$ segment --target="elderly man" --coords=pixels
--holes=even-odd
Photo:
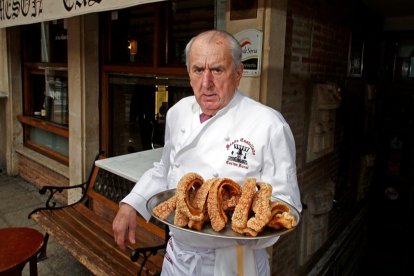
[[[135,227],[136,211],[148,220],[151,216],[146,209],[146,202],[152,195],[165,190],[175,188],[183,175],[190,172],[196,172],[205,179],[216,177],[230,178],[242,185],[247,177],[272,184],[272,194],[288,202],[301,211],[300,196],[296,177],[295,148],[293,136],[288,125],[280,113],[243,95],[238,89],[243,70],[241,59],[241,48],[237,40],[227,32],[212,30],[197,35],[185,46],[186,65],[194,95],[181,100],[167,111],[165,143],[161,160],[143,175],[130,193],[122,201],[118,212],[113,222],[113,227],[116,243],[124,249],[126,240],[135,243]],[[236,248],[243,253],[245,275],[270,275],[269,261],[265,248],[274,244],[279,237],[272,237],[260,239],[230,239],[197,234],[177,228],[171,228],[171,238],[168,244],[163,264],[162,275],[236,275],[238,269],[237,265]]]

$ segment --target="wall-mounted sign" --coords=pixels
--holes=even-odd
[[[247,29],[235,34],[236,39],[238,40],[242,48],[242,60],[244,67],[243,76],[260,76],[261,68],[262,44],[262,37],[263,35],[261,31],[254,29]]]

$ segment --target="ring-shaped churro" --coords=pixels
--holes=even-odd
[[[211,186],[211,188],[207,200],[207,209],[209,216],[212,228],[216,231],[221,231],[225,226],[228,220],[227,214],[223,208],[223,198],[225,198],[229,201],[237,201],[237,199],[241,194],[240,185],[230,179],[226,178],[215,180]]]
[[[286,204],[282,202],[278,201],[273,201],[275,202],[271,202],[271,218],[267,225],[267,226],[277,230],[285,228],[287,229],[291,229],[293,227],[297,225],[297,223],[296,219],[291,213],[290,207]]]
[[[214,177],[213,179],[209,179],[206,181],[204,183],[196,192],[195,196],[194,197],[191,201],[191,205],[196,209],[197,209],[201,210],[200,215],[201,219],[199,220],[194,220],[190,218],[190,220],[188,223],[188,227],[192,229],[198,230],[202,230],[201,229],[205,221],[208,220],[207,203],[207,197],[209,193],[211,186],[214,182],[216,180]]]
[[[179,211],[185,215],[191,220],[197,221],[201,221],[203,216],[203,212],[202,208],[199,208],[193,204],[193,200],[196,196],[198,191],[204,183],[204,179],[196,173],[188,173],[183,176],[180,180],[178,184],[176,193],[177,197],[177,211]]]

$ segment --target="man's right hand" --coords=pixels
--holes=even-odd
[[[114,235],[115,241],[122,249],[126,249],[126,245],[125,240],[129,241],[131,244],[135,244],[136,216],[137,218],[136,210],[131,206],[122,202],[116,216],[113,221],[112,227]]]

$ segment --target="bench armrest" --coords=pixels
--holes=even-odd
[[[50,193],[45,203],[45,207],[41,207],[35,209],[29,213],[28,218],[30,219],[32,214],[42,210],[48,210],[61,209],[67,207],[72,206],[80,202],[84,202],[87,196],[87,191],[89,184],[94,181],[94,175],[95,177],[99,168],[94,165],[95,161],[99,159],[104,158],[104,152],[99,152],[96,156],[92,166],[92,170],[89,176],[88,180],[80,184],[69,186],[60,186],[46,185],[39,189],[39,193],[43,195],[47,192]],[[80,199],[72,204],[56,206],[57,202],[54,198],[56,193],[61,193],[66,190],[79,189],[80,187],[82,195]]]
[[[50,186],[52,185],[44,186],[39,189],[39,194],[45,195],[48,191],[49,193],[48,197],[45,203],[45,207],[41,207],[35,209],[29,213],[28,218],[31,218],[31,215],[39,211],[43,210],[47,210],[60,209],[75,205],[76,204],[80,202],[82,202],[86,199],[87,195],[86,190],[87,192],[88,184],[90,182],[85,182],[80,184],[71,186]],[[61,193],[66,190],[70,190],[73,189],[81,189],[82,194],[81,198],[77,201],[73,203],[65,205],[62,205],[56,206],[57,202],[54,197],[56,193]]]

